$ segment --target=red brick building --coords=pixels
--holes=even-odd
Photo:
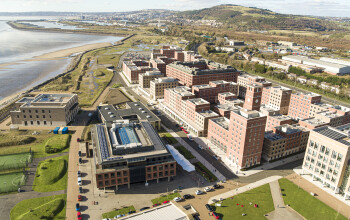
[[[291,99],[288,112],[288,116],[290,116],[293,118],[298,120],[303,119],[309,118],[309,114],[312,109],[311,108],[311,104],[320,103],[321,101],[322,96],[314,93],[295,93],[291,95]]]
[[[149,62],[142,60],[134,60],[130,61],[124,61],[122,66],[123,72],[126,77],[130,83],[138,83],[139,75],[139,74],[144,73],[148,71],[152,71],[159,70],[148,66],[150,65],[149,64]]]
[[[280,114],[287,115],[289,107],[292,90],[288,88],[279,86],[273,86],[275,87],[269,86],[271,87],[264,87],[262,93],[262,104],[266,105],[279,110]]]
[[[236,83],[232,82],[228,82],[220,80],[221,81],[212,81],[208,83],[210,84],[200,85],[196,85],[192,86],[192,93],[194,93],[195,94],[197,98],[202,98],[206,100],[211,103],[217,103],[218,101],[218,94],[228,92],[232,93],[236,93],[238,90],[238,86]]]
[[[259,111],[261,104],[262,92],[262,88],[260,85],[254,84],[250,84],[246,85],[246,90],[245,101],[243,107],[243,108],[251,110],[255,110]]]

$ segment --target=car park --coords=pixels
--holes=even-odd
[[[222,187],[218,184],[214,184],[213,187],[214,189],[218,189]]]
[[[75,210],[76,208],[76,211],[80,211],[80,204],[78,203],[77,202],[75,208],[76,206]]]
[[[203,190],[206,192],[210,192],[212,189],[213,188],[207,187]]]
[[[175,197],[174,200],[175,202],[179,202],[183,200],[182,199],[181,197]]]
[[[204,193],[203,191],[199,190],[198,189],[195,193],[196,195],[200,195]]]
[[[188,199],[192,198],[192,195],[188,194],[187,194],[183,195],[184,200],[185,199]]]
[[[212,216],[213,215],[215,219],[219,219],[220,217],[216,212],[212,212]]]
[[[206,204],[205,207],[206,207],[208,211],[212,212],[213,210],[213,208],[208,204]]]
[[[79,193],[83,193],[83,188],[81,187],[79,187]]]
[[[150,208],[148,207],[144,207],[139,210],[141,211],[146,210]]]

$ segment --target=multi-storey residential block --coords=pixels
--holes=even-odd
[[[175,120],[189,131],[192,132],[198,136],[206,136],[208,127],[208,120],[219,116],[218,114],[210,110],[210,103],[203,99],[199,98],[195,98],[194,94],[190,92],[190,88],[182,86],[178,87],[164,90],[164,101],[160,104],[160,108],[164,110],[168,114]]]
[[[121,186],[126,185],[130,188],[130,185],[134,183],[155,181],[158,183],[160,179],[166,178],[169,182],[171,178],[176,176],[176,162],[150,123],[146,121],[139,121],[136,119],[128,120],[116,120],[111,123],[97,124],[91,129],[93,149],[94,149],[94,169],[97,188],[102,189],[113,187],[117,189]]]
[[[165,76],[164,75],[164,74],[159,71],[147,71],[147,72],[139,74],[139,87],[142,88],[150,88],[150,82],[154,79]]]
[[[150,98],[155,100],[164,97],[164,90],[168,88],[174,88],[178,86],[178,80],[171,77],[162,77],[152,80],[150,83]]]
[[[218,94],[221,93],[226,92],[230,92],[234,93],[238,91],[238,86],[236,83],[232,82],[228,82],[220,80],[221,81],[213,81],[209,82],[209,84],[200,85],[196,85],[192,86],[192,93],[194,93],[195,94],[197,98],[202,98],[206,100],[211,103],[217,103],[218,101]]]
[[[283,115],[277,114],[275,115],[271,115],[267,116],[267,121],[265,129],[266,131],[270,131],[274,129],[275,127],[283,125],[289,125],[297,123],[293,121],[291,117]]]
[[[279,109],[280,113],[280,114],[287,115],[289,107],[292,90],[288,88],[279,86],[275,86],[273,87],[264,87],[262,93],[262,99],[261,103],[270,106],[274,108]]]
[[[276,159],[283,157],[300,152],[305,151],[307,144],[309,135],[309,131],[303,127],[296,125],[290,125],[286,124],[284,125],[278,126],[273,129],[273,131],[266,132],[264,140],[262,157],[268,161]]]
[[[312,104],[319,103],[321,102],[321,95],[320,95],[313,93],[293,93],[291,96],[290,107],[289,105],[288,115],[297,120],[309,118],[310,117],[311,107]]]
[[[69,122],[73,121],[79,110],[78,100],[78,96],[75,94],[40,94],[34,97],[25,97],[16,102],[14,106],[14,110],[10,111],[11,120],[13,125],[34,126],[66,126]]]
[[[308,119],[303,119],[298,122],[300,126],[304,127],[310,130],[314,130],[313,129],[327,125],[328,125],[327,123],[319,119],[313,118],[306,118]]]
[[[169,58],[165,56],[160,56],[155,59],[151,59],[150,62],[150,67],[152,67],[158,69],[161,73],[166,74],[166,65],[167,65],[173,62],[178,61],[174,58]]]
[[[229,104],[219,104],[214,107],[214,112],[218,113],[221,117],[225,117],[229,119],[230,117],[231,111],[234,110],[238,109],[238,106],[233,105]],[[240,107],[242,107],[241,105]]]
[[[175,62],[167,65],[166,74],[167,76],[172,77],[179,79],[179,84],[190,87],[194,85],[198,85],[207,84],[211,81],[225,80],[231,82],[237,82],[237,77],[239,73],[236,69],[226,65],[222,65],[211,61],[198,61],[194,62]]]
[[[329,188],[336,194],[340,194],[344,196],[344,199],[350,199],[350,183],[349,179],[350,171],[350,145],[349,138],[350,124],[346,124],[338,127],[325,126],[311,130],[309,140],[304,158],[303,167],[303,173],[311,175],[313,181],[317,181],[322,184],[323,187]]]
[[[262,87],[263,88],[272,86],[272,83],[267,81],[266,81],[264,77],[254,76],[252,76],[247,74],[243,74],[237,77],[237,83],[239,86],[239,91],[238,95],[239,97],[244,99],[245,97],[247,85],[252,84],[258,85]]]
[[[130,83],[138,83],[139,79],[139,74],[144,73],[148,71],[152,71],[159,70],[148,66],[150,65],[149,64],[149,62],[142,60],[134,60],[130,61],[123,61],[123,67],[122,65],[123,72],[126,77]]]
[[[227,100],[237,99],[237,94],[236,94],[229,92],[225,92],[223,93],[218,93],[217,99],[217,103],[221,104],[225,104]]]
[[[210,120],[208,128],[208,138],[210,142],[226,152],[226,158],[228,162],[235,165],[239,168],[244,167],[249,167],[260,163],[266,122],[266,117],[256,110],[239,109],[231,111],[230,120],[224,117]]]

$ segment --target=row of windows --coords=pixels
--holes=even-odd
[[[24,109],[22,110],[22,113],[25,113],[27,111]],[[39,110],[35,110],[35,113],[38,113],[39,112]],[[45,113],[45,110],[41,110],[42,113]],[[28,110],[29,113],[31,113],[32,112],[32,110]],[[49,113],[51,113],[51,111],[50,110],[48,110]],[[33,112],[34,112],[34,111]]]

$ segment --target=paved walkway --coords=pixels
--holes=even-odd
[[[213,202],[213,200],[215,200],[226,199],[236,195],[250,190],[261,186],[265,184],[272,183],[270,182],[276,181],[281,178],[284,178],[281,176],[272,176],[255,182],[244,186],[221,194],[215,196],[210,198],[208,201],[208,204]]]
[[[177,134],[177,133],[170,129],[169,129],[162,124],[162,127],[169,133],[174,137],[175,137],[177,141],[194,155],[198,161],[199,161],[211,171],[218,179],[222,181],[226,181],[226,178],[217,170],[206,160],[196,151],[189,145],[180,137]]]
[[[12,209],[15,205],[21,201],[28,199],[43,197],[49,196],[58,195],[66,193],[66,191],[64,190],[59,190],[61,191],[45,192],[35,192],[35,191],[19,193],[15,194],[11,194],[0,196],[0,215],[2,220],[10,220],[10,213]]]
[[[269,183],[272,197],[273,198],[274,206],[275,210],[274,211],[267,214],[267,218],[273,220],[278,220],[282,219],[289,220],[301,220],[305,219],[296,212],[290,208],[285,206],[284,201],[282,197],[280,186],[277,179],[274,181]]]

